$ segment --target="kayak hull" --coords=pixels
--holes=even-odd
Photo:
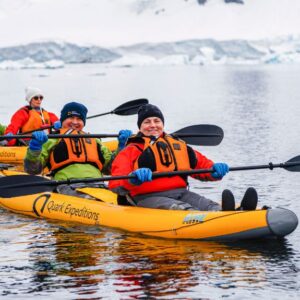
[[[2,146],[1,148],[0,146],[0,162],[3,163],[15,163],[13,164],[23,163],[24,158],[26,153],[27,147],[23,146],[15,147],[6,147]]]
[[[265,238],[283,237],[289,234],[295,230],[298,224],[298,218],[292,211],[282,208],[277,208],[265,210],[260,209],[253,211],[217,211],[213,212],[203,211],[183,211],[152,209],[128,206],[122,206],[95,200],[81,198],[54,193],[45,192],[37,194],[10,198],[0,198],[0,206],[8,210],[34,217],[73,222],[95,226],[105,226],[156,237],[174,239],[218,240],[223,241]]]

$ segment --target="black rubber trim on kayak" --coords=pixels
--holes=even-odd
[[[275,233],[272,229],[270,225],[268,216],[269,214],[269,210],[267,210],[266,219],[267,224],[270,231],[271,233],[272,231],[272,234],[276,235],[275,234]]]
[[[278,208],[272,209],[267,211],[266,217],[266,221],[270,230],[274,235],[278,237],[282,237],[287,235],[294,231],[297,228],[298,224],[298,218],[296,214],[292,211],[288,209],[280,207],[276,207]],[[278,218],[278,217],[280,213],[280,218]],[[277,226],[280,225],[279,227]]]

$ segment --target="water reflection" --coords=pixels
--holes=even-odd
[[[92,228],[80,227],[61,224],[56,224],[50,237],[46,232],[46,236],[40,235],[33,240],[29,247],[32,251],[30,258],[34,271],[34,275],[31,279],[33,288],[28,292],[31,293],[41,291],[56,292],[60,289],[67,289],[70,293],[74,293],[83,296],[96,294],[98,289],[97,287],[103,280],[104,271],[102,267],[101,258],[102,254],[106,252],[107,246],[104,244],[99,244],[95,238],[95,233],[97,233],[97,237],[101,238],[99,231]]]
[[[279,288],[288,290],[292,288],[297,289],[297,275],[300,269],[297,269],[295,257],[300,256],[286,240],[253,241],[234,243],[225,243],[190,241],[170,240],[149,238],[105,228],[94,228],[82,226],[78,226],[57,222],[39,221],[35,223],[29,217],[25,224],[28,233],[23,237],[13,236],[20,239],[16,242],[21,248],[16,250],[15,256],[19,258],[13,263],[4,258],[5,266],[1,265],[0,274],[10,272],[11,278],[1,282],[2,286],[14,286],[13,293],[17,295],[45,296],[53,294],[62,298],[82,299],[117,298],[126,299],[130,298],[149,299],[182,297],[186,298],[191,297],[197,293],[198,297],[209,298],[216,294],[226,296],[251,293],[252,289],[264,291],[266,287],[274,289]],[[1,294],[11,294],[11,290],[7,288]],[[271,286],[275,280],[277,287]],[[19,282],[19,275],[24,279]]]
[[[242,287],[247,289],[251,283],[251,287],[262,288],[267,284],[270,267],[276,270],[279,263],[286,265],[293,256],[293,249],[283,240],[239,243],[229,244],[223,244],[212,242],[182,241],[174,241],[132,237],[121,240],[113,255],[118,258],[119,267],[112,272],[118,276],[115,284],[118,292],[127,295],[134,293],[135,297],[155,298],[181,294],[186,295],[193,291],[201,291],[202,287],[207,290],[207,282],[214,282],[215,287],[226,290]]]
[[[189,249],[175,242],[144,238],[128,237],[122,240],[114,251],[114,256],[116,256],[118,263],[118,267],[113,272],[116,276],[116,282],[113,284],[117,287],[116,291],[122,294],[124,293],[129,294],[133,293],[137,296],[141,296],[149,298],[153,298],[170,295],[175,295],[197,285],[197,279],[193,274],[192,269],[193,261],[189,256]]]

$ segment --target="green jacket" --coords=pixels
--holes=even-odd
[[[50,156],[50,154],[53,149],[59,141],[59,139],[50,139],[45,143],[43,145],[41,151],[33,151],[28,148],[24,161],[24,169],[27,173],[32,174],[40,174],[46,166]],[[102,174],[100,170],[94,166],[90,164],[81,164],[75,163],[64,168],[60,170],[54,175],[54,179],[59,181],[64,180],[72,179],[91,178],[95,178],[102,177]],[[99,139],[96,139],[97,143],[101,145],[101,150],[105,161],[102,172],[109,175],[110,169],[111,163],[116,153],[112,153]]]

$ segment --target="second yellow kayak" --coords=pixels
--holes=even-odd
[[[14,146],[10,147],[0,146],[0,163],[6,163],[19,164],[23,163],[24,158],[27,150],[27,146]],[[111,151],[115,151],[117,148],[118,144],[117,140],[113,140],[111,141],[107,141],[103,142],[105,146],[107,146]]]

